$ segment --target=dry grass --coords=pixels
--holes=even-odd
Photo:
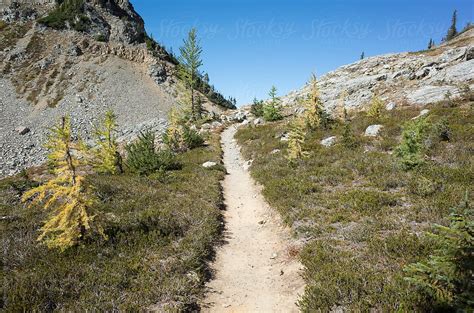
[[[426,163],[414,171],[404,171],[393,152],[399,142],[403,124],[418,114],[420,109],[408,107],[385,113],[380,122],[385,126],[379,138],[362,137],[365,128],[376,122],[362,113],[353,116],[351,126],[359,144],[357,148],[350,149],[338,144],[329,148],[322,147],[318,141],[332,135],[342,136],[342,126],[334,123],[329,130],[319,130],[308,135],[304,149],[310,152],[310,156],[291,168],[285,158],[287,146],[276,137],[287,129],[287,121],[256,127],[243,128],[238,132],[237,137],[245,157],[254,160],[251,170],[255,179],[264,186],[264,195],[271,205],[280,212],[283,218],[293,229],[297,236],[306,238],[309,242],[301,252],[301,259],[306,269],[304,274],[307,284],[306,292],[300,300],[300,306],[304,312],[328,311],[339,307],[350,311],[428,311],[432,309],[430,302],[419,294],[403,277],[403,267],[407,264],[422,259],[430,253],[434,248],[423,234],[435,223],[446,224],[450,210],[461,202],[466,191],[470,191],[471,199],[474,194],[474,159],[472,155],[474,148],[474,115],[472,103],[462,102],[451,108],[439,104],[431,107],[430,120],[433,125],[445,118],[450,130],[451,138],[450,142],[440,141],[435,131],[427,140]],[[275,149],[281,149],[280,153],[270,154]]]
[[[69,250],[63,254],[51,251],[36,242],[37,233],[45,214],[40,208],[28,209],[19,203],[20,195],[35,184],[33,177],[39,177],[40,169],[36,169],[27,177],[22,176],[0,181],[1,237],[4,251],[2,262],[2,310],[10,311],[143,311],[150,307],[178,311],[193,310],[203,290],[203,284],[208,276],[206,261],[212,257],[214,245],[220,236],[222,200],[220,182],[224,175],[224,171],[204,169],[201,164],[210,159],[219,159],[221,153],[217,136],[213,136],[209,146],[195,149],[179,156],[184,168],[164,175],[152,175],[148,177],[140,177],[129,174],[117,176],[91,175],[89,179],[102,203],[94,211],[102,220],[109,241],[89,237],[83,245]]]

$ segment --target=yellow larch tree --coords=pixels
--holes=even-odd
[[[123,173],[122,158],[118,150],[118,145],[115,133],[116,133],[117,127],[116,116],[112,110],[108,110],[106,113],[101,126],[96,128],[95,133],[97,148],[93,150],[93,159],[92,163],[95,169],[99,173],[114,174]]]
[[[169,115],[169,124],[164,137],[166,143],[170,150],[177,152],[186,151],[186,146],[185,137],[183,125],[184,121],[183,118],[183,114],[180,110],[176,108],[171,108]]]
[[[308,156],[308,152],[304,151],[303,147],[305,140],[306,135],[305,128],[305,120],[298,118],[291,124],[291,128],[289,134],[287,159],[292,163],[299,159],[301,159]]]
[[[57,248],[63,251],[79,242],[90,229],[94,217],[89,214],[89,210],[93,207],[97,200],[85,183],[85,177],[78,174],[78,169],[84,162],[77,157],[85,149],[81,143],[74,143],[71,138],[71,130],[70,117],[62,117],[61,123],[57,126],[53,127],[46,146],[50,152],[48,157],[52,170],[53,177],[45,183],[26,192],[22,198],[23,203],[31,199],[30,206],[42,205],[44,210],[49,211],[50,215],[42,227],[38,241],[44,241],[49,248]]]
[[[310,90],[306,100],[303,102],[305,110],[303,117],[305,121],[308,128],[313,130],[319,127],[321,123],[321,116],[323,108],[322,99],[321,101],[320,92],[317,83],[317,79],[315,74],[312,74],[309,82]]]
[[[383,112],[385,108],[384,103],[379,97],[375,95],[375,96],[372,97],[371,101],[370,106],[367,112],[367,116],[372,118],[379,119],[383,116]]]

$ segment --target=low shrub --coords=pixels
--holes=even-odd
[[[263,116],[266,122],[267,121],[277,121],[282,119],[283,118],[281,114],[280,109],[275,105],[271,103],[267,104],[265,104],[263,108]]]
[[[474,285],[472,280],[474,271],[474,217],[473,210],[470,208],[467,193],[464,202],[460,207],[454,210],[450,217],[450,225],[447,227],[436,225],[436,233],[429,233],[428,235],[433,238],[436,248],[432,254],[425,260],[410,265],[405,268],[406,274],[406,280],[418,288],[418,289],[436,310],[451,311],[468,312],[473,309],[474,301]]]
[[[126,164],[131,172],[141,175],[147,175],[157,171],[175,170],[180,168],[180,164],[176,161],[176,157],[172,151],[166,149],[157,151],[155,144],[155,135],[150,131],[140,134],[137,141],[126,146],[127,155]]]
[[[377,191],[367,190],[359,190],[355,189],[347,192],[341,195],[341,205],[348,209],[363,213],[370,214],[375,213],[382,212],[385,207],[393,206],[397,204],[396,198],[392,194]]]
[[[6,28],[8,25],[5,21],[1,20],[0,21],[0,31]]]
[[[257,100],[256,97],[253,101],[253,103],[251,106],[251,113],[256,117],[263,117],[264,113],[263,107],[264,109],[264,102],[261,100]]]
[[[425,142],[431,126],[427,118],[419,118],[404,125],[402,136],[402,141],[396,149],[395,153],[404,169],[409,170],[414,168],[424,163],[424,158],[423,154],[425,149]]]
[[[38,20],[38,22],[49,27],[56,29],[65,29],[69,27],[77,31],[83,32],[88,30],[90,26],[91,20],[85,15],[84,4],[84,0],[66,0],[61,3],[45,17]]]
[[[184,141],[188,149],[193,149],[199,147],[203,145],[205,141],[203,137],[198,131],[187,126],[183,126],[184,130],[183,128]]]

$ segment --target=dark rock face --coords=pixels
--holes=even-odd
[[[110,27],[109,40],[131,44],[132,43],[143,43],[145,38],[145,33],[144,22],[143,20],[134,9],[131,3],[127,0],[93,0],[91,3],[94,8],[100,11],[105,11],[103,15]]]
[[[87,26],[81,27],[81,31],[88,34],[101,41],[110,41],[128,44],[143,43],[145,40],[145,34],[144,21],[134,9],[131,3],[127,0],[85,0],[77,16],[85,16],[87,20],[85,23]],[[20,22],[25,22],[29,20],[35,20],[40,17],[45,16],[56,8],[61,3],[69,0],[2,0],[0,6],[0,19],[10,23],[15,21]],[[74,28],[70,24],[68,28]]]

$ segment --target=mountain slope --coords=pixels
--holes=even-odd
[[[180,94],[176,76],[176,60],[161,47],[146,36],[143,21],[127,0],[108,1],[96,0],[92,1],[70,0],[63,2],[71,5],[59,10],[54,1],[24,1],[20,4],[1,4],[0,9],[0,86],[1,128],[0,132],[1,158],[0,175],[12,174],[26,167],[44,162],[45,152],[41,145],[45,138],[47,130],[60,116],[69,113],[79,133],[84,136],[106,109],[111,108],[117,113],[119,124],[124,129],[121,140],[129,140],[147,127],[158,131],[165,128],[168,110],[177,104]],[[207,99],[223,99],[221,95],[212,90],[204,95],[204,109],[211,113],[220,114],[233,104],[223,100],[218,105]],[[31,131],[21,136],[16,128],[27,129]]]
[[[474,29],[470,29],[456,38],[432,50],[410,53],[391,54],[372,57],[341,67],[319,78],[319,85],[323,101],[328,110],[333,110],[341,103],[340,98],[344,91],[348,93],[345,102],[346,109],[363,109],[370,101],[373,96],[378,96],[389,102],[394,102],[399,105],[423,105],[443,100],[448,92],[453,98],[458,97],[468,88],[474,89]],[[290,107],[297,106],[298,99],[304,97],[308,92],[310,86],[306,85],[301,89],[290,93],[282,98],[284,104]]]

